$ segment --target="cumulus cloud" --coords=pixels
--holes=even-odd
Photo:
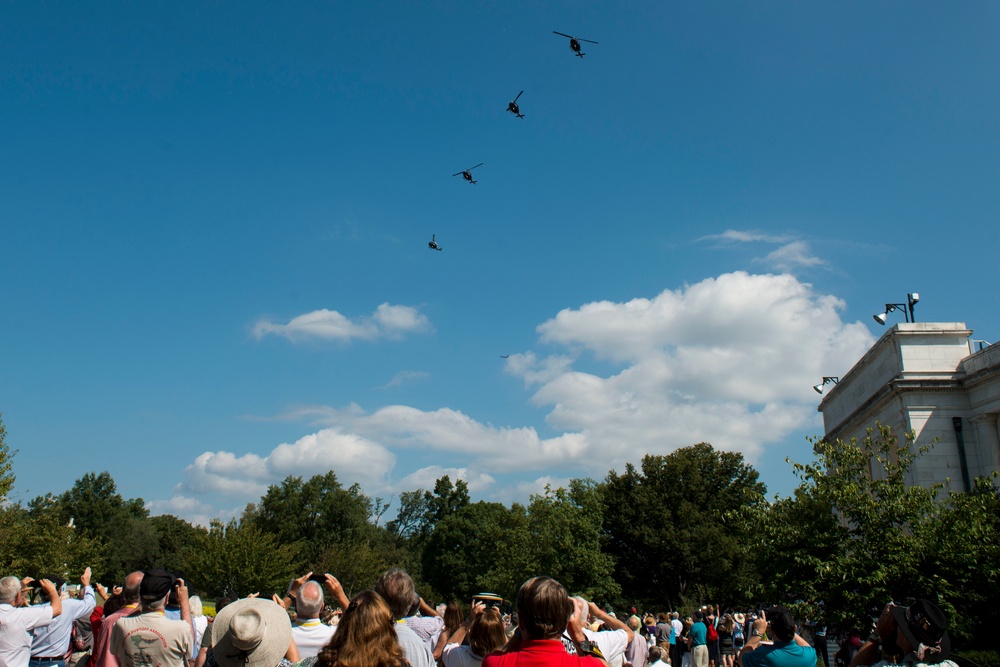
[[[149,502],[147,506],[153,516],[168,514],[182,518],[195,524],[208,527],[213,519],[226,521],[239,515],[239,509],[218,510],[208,503],[193,498],[177,494],[166,500],[156,500]]]
[[[446,475],[454,482],[458,480],[464,480],[467,484],[470,491],[475,494],[482,494],[496,482],[495,478],[488,474],[471,470],[467,468],[447,468],[435,465],[422,468],[411,473],[402,479],[397,485],[400,490],[427,489],[433,489],[436,481]]]
[[[350,482],[358,481],[364,486],[381,487],[395,463],[395,456],[384,446],[353,433],[345,433],[335,429],[325,429],[305,436],[294,443],[277,445],[266,457],[251,453],[240,455],[223,451],[202,453],[184,470],[185,480],[176,489],[179,494],[221,494],[239,498],[253,499],[263,494],[268,486],[290,475],[307,477],[333,469]]]
[[[267,335],[281,335],[294,342],[312,339],[331,340],[348,343],[356,339],[372,341],[379,338],[400,339],[406,334],[428,331],[431,327],[428,318],[413,307],[382,303],[372,315],[352,319],[334,310],[323,309],[300,315],[283,324],[264,319],[257,322],[253,328],[254,335],[259,339]]]
[[[620,302],[598,301],[563,310],[537,327],[540,348],[549,348],[547,355],[529,351],[510,355],[504,368],[523,382],[532,403],[546,412],[544,433],[532,425],[493,425],[452,406],[426,411],[405,405],[388,405],[369,411],[354,402],[345,407],[302,406],[291,409],[279,418],[307,421],[321,429],[290,444],[282,444],[266,455],[205,452],[189,466],[178,494],[222,493],[254,500],[267,486],[290,474],[310,475],[333,468],[345,483],[357,481],[370,493],[392,493],[430,485],[443,474],[465,479],[479,492],[495,499],[524,501],[550,481],[582,476],[599,477],[647,454],[663,454],[704,440],[723,450],[740,451],[753,463],[770,443],[778,443],[798,429],[820,427],[812,385],[824,375],[845,373],[874,341],[864,324],[841,321],[842,301],[788,275],[762,275],[736,271],[649,297]],[[401,460],[411,467],[396,469]]]

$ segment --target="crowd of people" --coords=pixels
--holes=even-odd
[[[800,623],[782,606],[746,613],[706,606],[683,618],[679,612],[638,613],[634,607],[622,618],[581,597],[572,597],[558,581],[540,575],[521,585],[513,609],[507,609],[495,595],[475,598],[465,614],[458,602],[432,606],[417,594],[412,578],[401,568],[390,568],[369,588],[350,598],[334,575],[308,573],[292,581],[284,597],[224,597],[216,601],[214,619],[205,615],[199,596],[190,596],[185,580],[160,568],[132,573],[110,591],[91,581],[91,570],[86,568],[75,596],[59,578],[36,580],[11,576],[0,578],[0,667],[831,667],[826,648],[826,628],[811,622]],[[952,667],[946,616],[930,601],[920,600],[908,606],[887,604],[866,642],[860,639],[838,660],[845,667],[887,667],[891,665]]]

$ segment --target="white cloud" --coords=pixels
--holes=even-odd
[[[336,311],[323,309],[297,316],[284,325],[264,319],[257,322],[252,329],[258,339],[271,334],[284,336],[293,342],[309,339],[334,340],[347,343],[355,339],[366,340],[373,340],[381,338],[400,339],[404,334],[428,331],[430,327],[429,319],[413,307],[393,305],[384,303],[377,307],[376,311],[370,316],[351,319]]]
[[[213,519],[218,519],[224,522],[239,515],[243,508],[235,508],[227,510],[217,510],[211,505],[193,498],[177,494],[167,500],[156,500],[149,502],[147,506],[153,516],[169,514],[185,519],[194,524],[208,527]]]
[[[465,480],[471,493],[480,494],[496,483],[495,478],[485,473],[472,471],[468,468],[447,468],[435,465],[419,469],[403,478],[396,486],[399,490],[433,489],[436,481],[447,474],[453,483],[459,480]]]
[[[563,310],[537,327],[540,343],[555,349],[546,357],[529,351],[509,356],[505,370],[523,381],[534,404],[546,411],[544,436],[534,427],[487,424],[454,407],[424,410],[404,405],[388,405],[369,412],[353,402],[344,408],[300,405],[280,417],[305,420],[323,428],[290,444],[279,445],[267,456],[206,451],[187,469],[182,494],[222,493],[254,500],[266,487],[289,474],[313,475],[333,468],[343,483],[360,482],[368,493],[379,495],[430,486],[442,473],[461,478],[495,498],[524,500],[548,481],[583,476],[600,477],[648,453],[663,454],[704,440],[723,450],[740,451],[753,463],[770,443],[779,443],[795,430],[820,426],[812,385],[825,375],[842,375],[870,346],[874,339],[862,323],[843,323],[839,314],[845,304],[838,298],[820,293],[791,275],[759,275],[738,271],[649,297],[622,302],[601,301]],[[498,475],[505,475],[502,489],[494,483]],[[410,468],[396,470],[399,461],[409,462]],[[613,368],[596,374],[592,368]]]
[[[733,245],[739,243],[761,243],[780,246],[763,257],[754,258],[754,262],[763,264],[784,272],[796,269],[820,266],[826,266],[827,262],[813,254],[810,245],[807,241],[795,238],[789,235],[776,235],[754,230],[738,230],[730,229],[720,234],[709,235],[699,238],[698,241],[716,241],[723,245]]]
[[[824,266],[828,262],[811,254],[810,245],[804,241],[793,241],[778,248],[759,261],[761,261],[782,271],[788,271],[798,267]]]
[[[346,433],[333,429],[323,429],[316,433],[304,436],[294,443],[277,445],[265,458],[252,453],[239,456],[229,452],[206,452],[200,455],[184,471],[186,479],[175,489],[182,494],[221,494],[253,501],[265,492],[268,485],[276,483],[290,475],[309,477],[334,469],[342,480],[359,481],[363,486],[381,487],[395,463],[395,456],[384,446],[353,433]]]
[[[389,382],[379,388],[382,389],[387,389],[401,386],[405,383],[407,383],[428,378],[431,376],[428,372],[420,371],[401,371],[394,376]]]
[[[748,243],[752,242],[783,243],[790,241],[791,237],[784,235],[775,235],[753,230],[738,230],[730,229],[720,234],[708,235],[697,240],[712,240],[733,243]]]

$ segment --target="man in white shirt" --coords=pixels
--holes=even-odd
[[[320,615],[325,605],[323,590],[316,577],[310,572],[292,582],[289,592],[289,597],[295,599],[296,621],[292,628],[292,638],[299,652],[300,659],[310,658],[318,655],[319,651],[329,642],[338,627],[321,623]],[[341,608],[345,610],[350,603],[338,580],[330,574],[324,574],[323,580]]]
[[[87,567],[80,579],[83,594],[82,599],[68,599],[62,601],[62,613],[49,624],[34,629],[30,652],[31,654],[30,667],[63,667],[64,663],[63,659],[69,650],[73,625],[76,620],[90,615],[97,604],[93,588],[90,586],[91,568]],[[51,606],[51,601],[39,606]]]
[[[610,667],[623,667],[625,663],[625,652],[635,635],[628,625],[601,609],[594,602],[588,602],[582,598],[575,598],[582,602],[589,610],[590,619],[601,621],[609,629],[595,632],[585,626],[582,631],[588,641],[595,643]],[[568,634],[563,634],[563,643],[569,653],[576,653]]]
[[[50,598],[52,604],[45,606],[23,607],[24,599],[21,580],[16,577],[10,576],[0,579],[0,665],[7,667],[27,667],[31,658],[30,650],[32,638],[30,632],[36,628],[49,625],[53,619],[62,613],[62,601],[52,582],[46,579],[40,581],[39,586]],[[32,580],[26,579],[25,584]]]

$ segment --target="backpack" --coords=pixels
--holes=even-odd
[[[706,624],[707,626],[706,641],[713,642],[718,640],[718,634],[716,629],[715,624],[710,622]]]

